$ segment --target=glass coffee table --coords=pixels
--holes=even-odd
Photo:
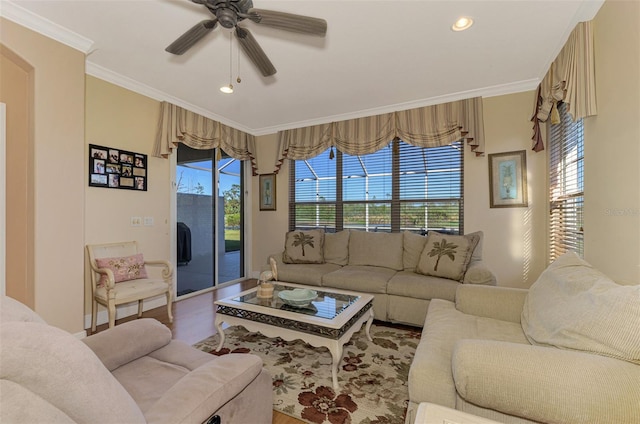
[[[216,312],[215,325],[220,336],[220,342],[217,350],[222,349],[225,339],[222,323],[241,326],[252,332],[259,332],[268,337],[279,337],[288,341],[300,339],[316,347],[328,347],[332,357],[332,382],[334,390],[339,389],[337,373],[343,351],[343,347],[366,322],[366,336],[371,342],[370,327],[374,318],[372,306],[373,295],[321,287],[312,287],[289,283],[275,282],[273,296],[269,298],[257,298],[258,286],[233,296],[216,301]],[[305,307],[294,307],[286,304],[277,294],[284,290],[292,290],[297,288],[305,288],[317,291],[317,298]]]

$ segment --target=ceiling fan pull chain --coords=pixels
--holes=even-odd
[[[237,78],[236,80],[238,84],[241,83],[240,70],[240,61],[239,48],[239,44],[237,44],[236,54],[237,56]]]

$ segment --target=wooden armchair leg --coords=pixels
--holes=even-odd
[[[115,304],[110,302],[108,306],[108,308],[109,328],[113,328],[115,325],[116,309]]]
[[[94,299],[92,302],[92,309],[91,328],[91,333],[95,333],[96,332],[97,320],[97,311],[98,305],[96,300]]]
[[[170,324],[171,323],[173,323],[172,306],[172,296],[171,292],[168,291],[166,294],[167,302],[167,311]]]
[[[142,317],[143,309],[143,299],[140,299],[138,302],[138,310],[137,317],[140,318]]]

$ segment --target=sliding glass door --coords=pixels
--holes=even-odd
[[[183,144],[179,144],[177,155],[176,177],[177,201],[177,297],[208,289],[222,283],[238,280],[244,276],[243,227],[243,170],[242,162],[229,157],[223,151],[219,156],[215,149],[207,150],[195,150]]]

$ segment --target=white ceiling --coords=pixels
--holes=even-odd
[[[234,39],[231,51],[235,92],[227,96],[218,90],[230,80],[230,33],[219,26],[183,56],[175,56],[165,52],[164,48],[198,21],[212,17],[205,7],[186,0],[0,0],[0,13],[5,17],[88,53],[87,73],[160,100],[166,100],[255,135],[274,133],[280,130],[423,106],[477,96],[490,96],[535,89],[577,22],[592,19],[604,0],[399,1],[331,0],[254,0],[255,7],[323,18],[329,23],[326,38],[295,34],[264,27],[245,20],[240,24],[250,29],[279,72],[264,79],[240,51],[239,74],[243,81],[237,85],[238,47]],[[476,24],[466,32],[454,32],[449,27],[462,15],[472,17]]]

